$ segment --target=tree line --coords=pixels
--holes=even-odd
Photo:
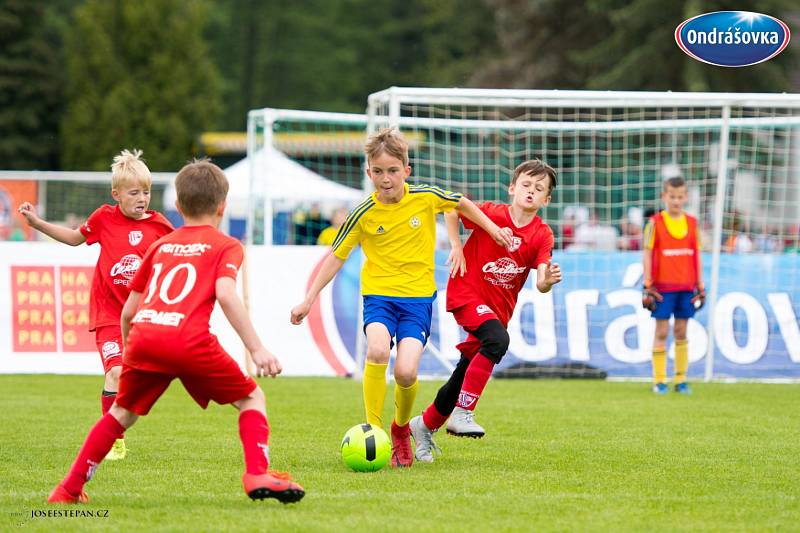
[[[687,58],[673,42],[674,27],[683,20],[700,13],[730,9],[760,11],[786,20],[798,13],[794,0],[706,0],[582,0],[571,2],[553,0],[0,0],[0,167],[4,169],[104,170],[122,146],[142,147],[153,170],[176,170],[192,151],[200,132],[211,130],[244,130],[248,109],[270,107],[349,112],[364,112],[367,94],[393,85],[406,86],[761,92],[792,91],[798,54],[790,48],[770,62],[742,69],[714,67]]]

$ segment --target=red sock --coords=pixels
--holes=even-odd
[[[472,359],[466,371],[464,380],[459,397],[456,406],[473,411],[483,391],[492,373],[494,367],[494,363],[481,353],[477,353]]]
[[[266,473],[269,466],[269,450],[268,446],[269,426],[266,416],[257,410],[251,409],[240,412],[239,423],[239,432],[243,447],[246,470],[248,474],[258,475]]]
[[[438,411],[433,403],[423,412],[422,418],[425,425],[432,431],[438,429],[445,423],[449,416],[450,415],[443,415]]]
[[[111,448],[115,440],[121,436],[125,429],[111,414],[106,414],[95,424],[88,434],[80,451],[67,476],[62,482],[63,487],[72,495],[79,495],[85,483],[89,481],[97,468]]]
[[[101,404],[102,414],[105,415],[113,404],[116,398],[116,392],[112,392],[103,390],[101,397]]]

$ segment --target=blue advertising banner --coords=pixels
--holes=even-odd
[[[509,325],[511,340],[509,352],[498,367],[503,368],[522,362],[539,362],[545,364],[583,363],[605,371],[612,377],[649,377],[651,373],[651,353],[655,324],[648,311],[641,307],[642,255],[637,252],[581,253],[555,252],[553,260],[561,265],[565,279],[549,293],[541,294],[535,288],[532,274],[521,293],[516,311]],[[736,255],[722,254],[721,258],[718,300],[713,310],[715,318],[714,345],[714,378],[800,378],[800,283],[800,255]],[[466,336],[445,309],[447,269],[440,265],[437,269],[438,297],[434,307],[431,337],[420,366],[420,375],[447,375],[459,356],[454,346]],[[334,282],[332,299],[336,327],[346,349],[355,359],[358,317],[359,254],[353,254]],[[711,310],[707,304],[688,324],[690,377],[702,377],[709,344],[707,326]],[[707,284],[710,278],[710,256],[703,255],[704,277]],[[437,264],[444,265],[447,253],[437,252]],[[670,374],[673,352],[671,335],[668,345]]]

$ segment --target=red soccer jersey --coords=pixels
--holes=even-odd
[[[530,223],[523,227],[516,227],[511,218],[508,204],[498,204],[488,202],[477,205],[491,220],[501,227],[507,227],[513,230],[513,245],[511,250],[498,245],[487,233],[462,216],[461,218],[466,228],[473,230],[464,247],[467,270],[464,276],[457,276],[449,279],[447,291],[447,310],[451,311],[474,300],[476,296],[492,309],[505,326],[510,320],[517,302],[518,295],[524,284],[531,269],[535,269],[541,264],[550,262],[554,240],[552,230],[537,215]]]
[[[184,226],[156,242],[148,252],[131,284],[131,290],[143,293],[126,342],[131,348],[125,355],[125,364],[143,370],[158,372],[176,368],[175,360],[190,360],[195,367],[202,366],[201,354],[216,343],[216,338],[209,330],[209,322],[216,298],[215,284],[218,278],[225,277],[236,278],[244,256],[243,248],[240,242],[207,225],[203,226]]]
[[[100,243],[101,249],[93,277],[90,302],[90,332],[101,326],[119,325],[122,308],[130,292],[129,283],[136,273],[146,252],[151,244],[174,229],[164,216],[155,211],[147,211],[148,217],[138,220],[127,217],[122,213],[119,207],[105,204],[94,211],[79,229],[86,239],[86,244]]]

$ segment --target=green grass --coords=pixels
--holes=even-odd
[[[735,384],[695,384],[693,396],[654,396],[643,383],[559,381],[492,381],[478,409],[478,419],[488,430],[483,440],[459,439],[442,434],[436,437],[445,454],[433,464],[417,464],[410,470],[357,474],[345,469],[337,450],[344,431],[362,419],[360,383],[347,380],[283,378],[263,381],[271,429],[270,449],[273,467],[288,471],[308,490],[304,501],[287,507],[273,501],[251,503],[241,489],[242,456],[234,408],[213,405],[204,413],[175,382],[149,415],[128,432],[129,457],[125,461],[104,463],[87,487],[91,510],[108,509],[108,518],[31,517],[31,511],[44,510],[48,492],[66,473],[87,431],[99,415],[100,376],[0,376],[0,531],[22,525],[26,530],[205,531],[485,531],[506,531],[799,530],[800,521],[800,387],[793,385]],[[423,382],[416,405],[419,410],[433,397],[440,382]],[[387,396],[386,419],[392,402]]]

